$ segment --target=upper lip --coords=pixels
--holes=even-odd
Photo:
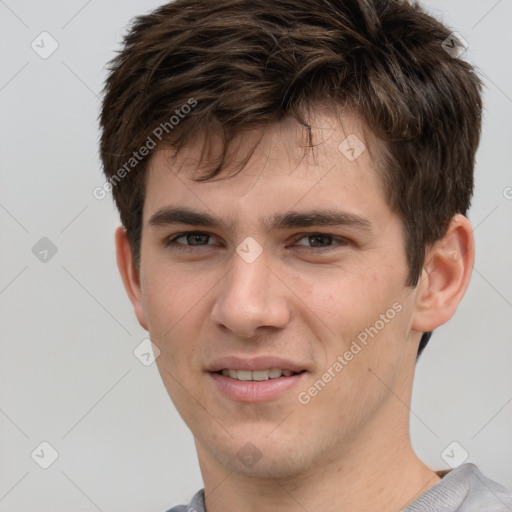
[[[207,366],[206,370],[210,372],[217,372],[224,369],[256,371],[266,370],[274,368],[285,370],[290,370],[294,372],[300,372],[306,369],[305,366],[282,358],[271,356],[264,356],[253,358],[244,358],[233,356],[222,357],[217,359]]]

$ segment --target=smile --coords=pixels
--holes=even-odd
[[[243,370],[225,369],[215,372],[208,373],[216,390],[221,393],[224,397],[237,402],[252,402],[252,403],[272,401],[286,396],[287,393],[297,386],[304,387],[304,380],[307,376],[308,372],[304,370],[296,373],[291,370],[284,370],[273,368],[268,370],[259,370],[255,371]]]
[[[221,375],[242,381],[263,381],[271,379],[275,379],[283,376],[288,377],[300,372],[294,372],[290,370],[275,368],[271,369],[254,371],[247,370],[225,369],[218,372]]]

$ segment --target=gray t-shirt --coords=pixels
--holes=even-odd
[[[474,464],[466,463],[448,472],[439,482],[424,493],[401,512],[512,512],[512,491],[484,476]],[[204,497],[204,489],[200,489],[193,497],[188,505],[177,505],[166,512],[206,512]]]

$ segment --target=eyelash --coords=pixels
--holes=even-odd
[[[206,243],[202,245],[190,245],[178,243],[176,241],[177,239],[191,235],[205,235],[209,237],[208,241],[214,236],[209,233],[200,231],[186,231],[170,236],[165,242],[165,247],[173,246],[174,249],[187,251],[194,250],[195,247],[206,247],[211,244]],[[294,240],[295,243],[305,238],[313,236],[329,237],[334,242],[338,241],[338,246],[330,245],[323,247],[311,247],[301,246],[303,249],[327,251],[334,248],[348,245],[349,241],[345,238],[326,233],[316,232],[302,234],[302,235]]]

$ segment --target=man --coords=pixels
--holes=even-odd
[[[459,43],[446,27],[410,3],[394,1],[345,0],[178,0],[134,21],[118,56],[112,61],[101,114],[101,157],[123,224],[116,232],[117,263],[138,320],[154,342],[159,371],[175,406],[194,435],[204,486],[187,506],[173,507],[172,511],[353,511],[511,511],[512,494],[468,463],[451,470],[433,471],[412,450],[409,433],[409,409],[415,365],[433,330],[452,317],[468,286],[474,259],[472,228],[466,216],[473,188],[473,170],[481,123],[481,84],[472,67],[459,58]]]

